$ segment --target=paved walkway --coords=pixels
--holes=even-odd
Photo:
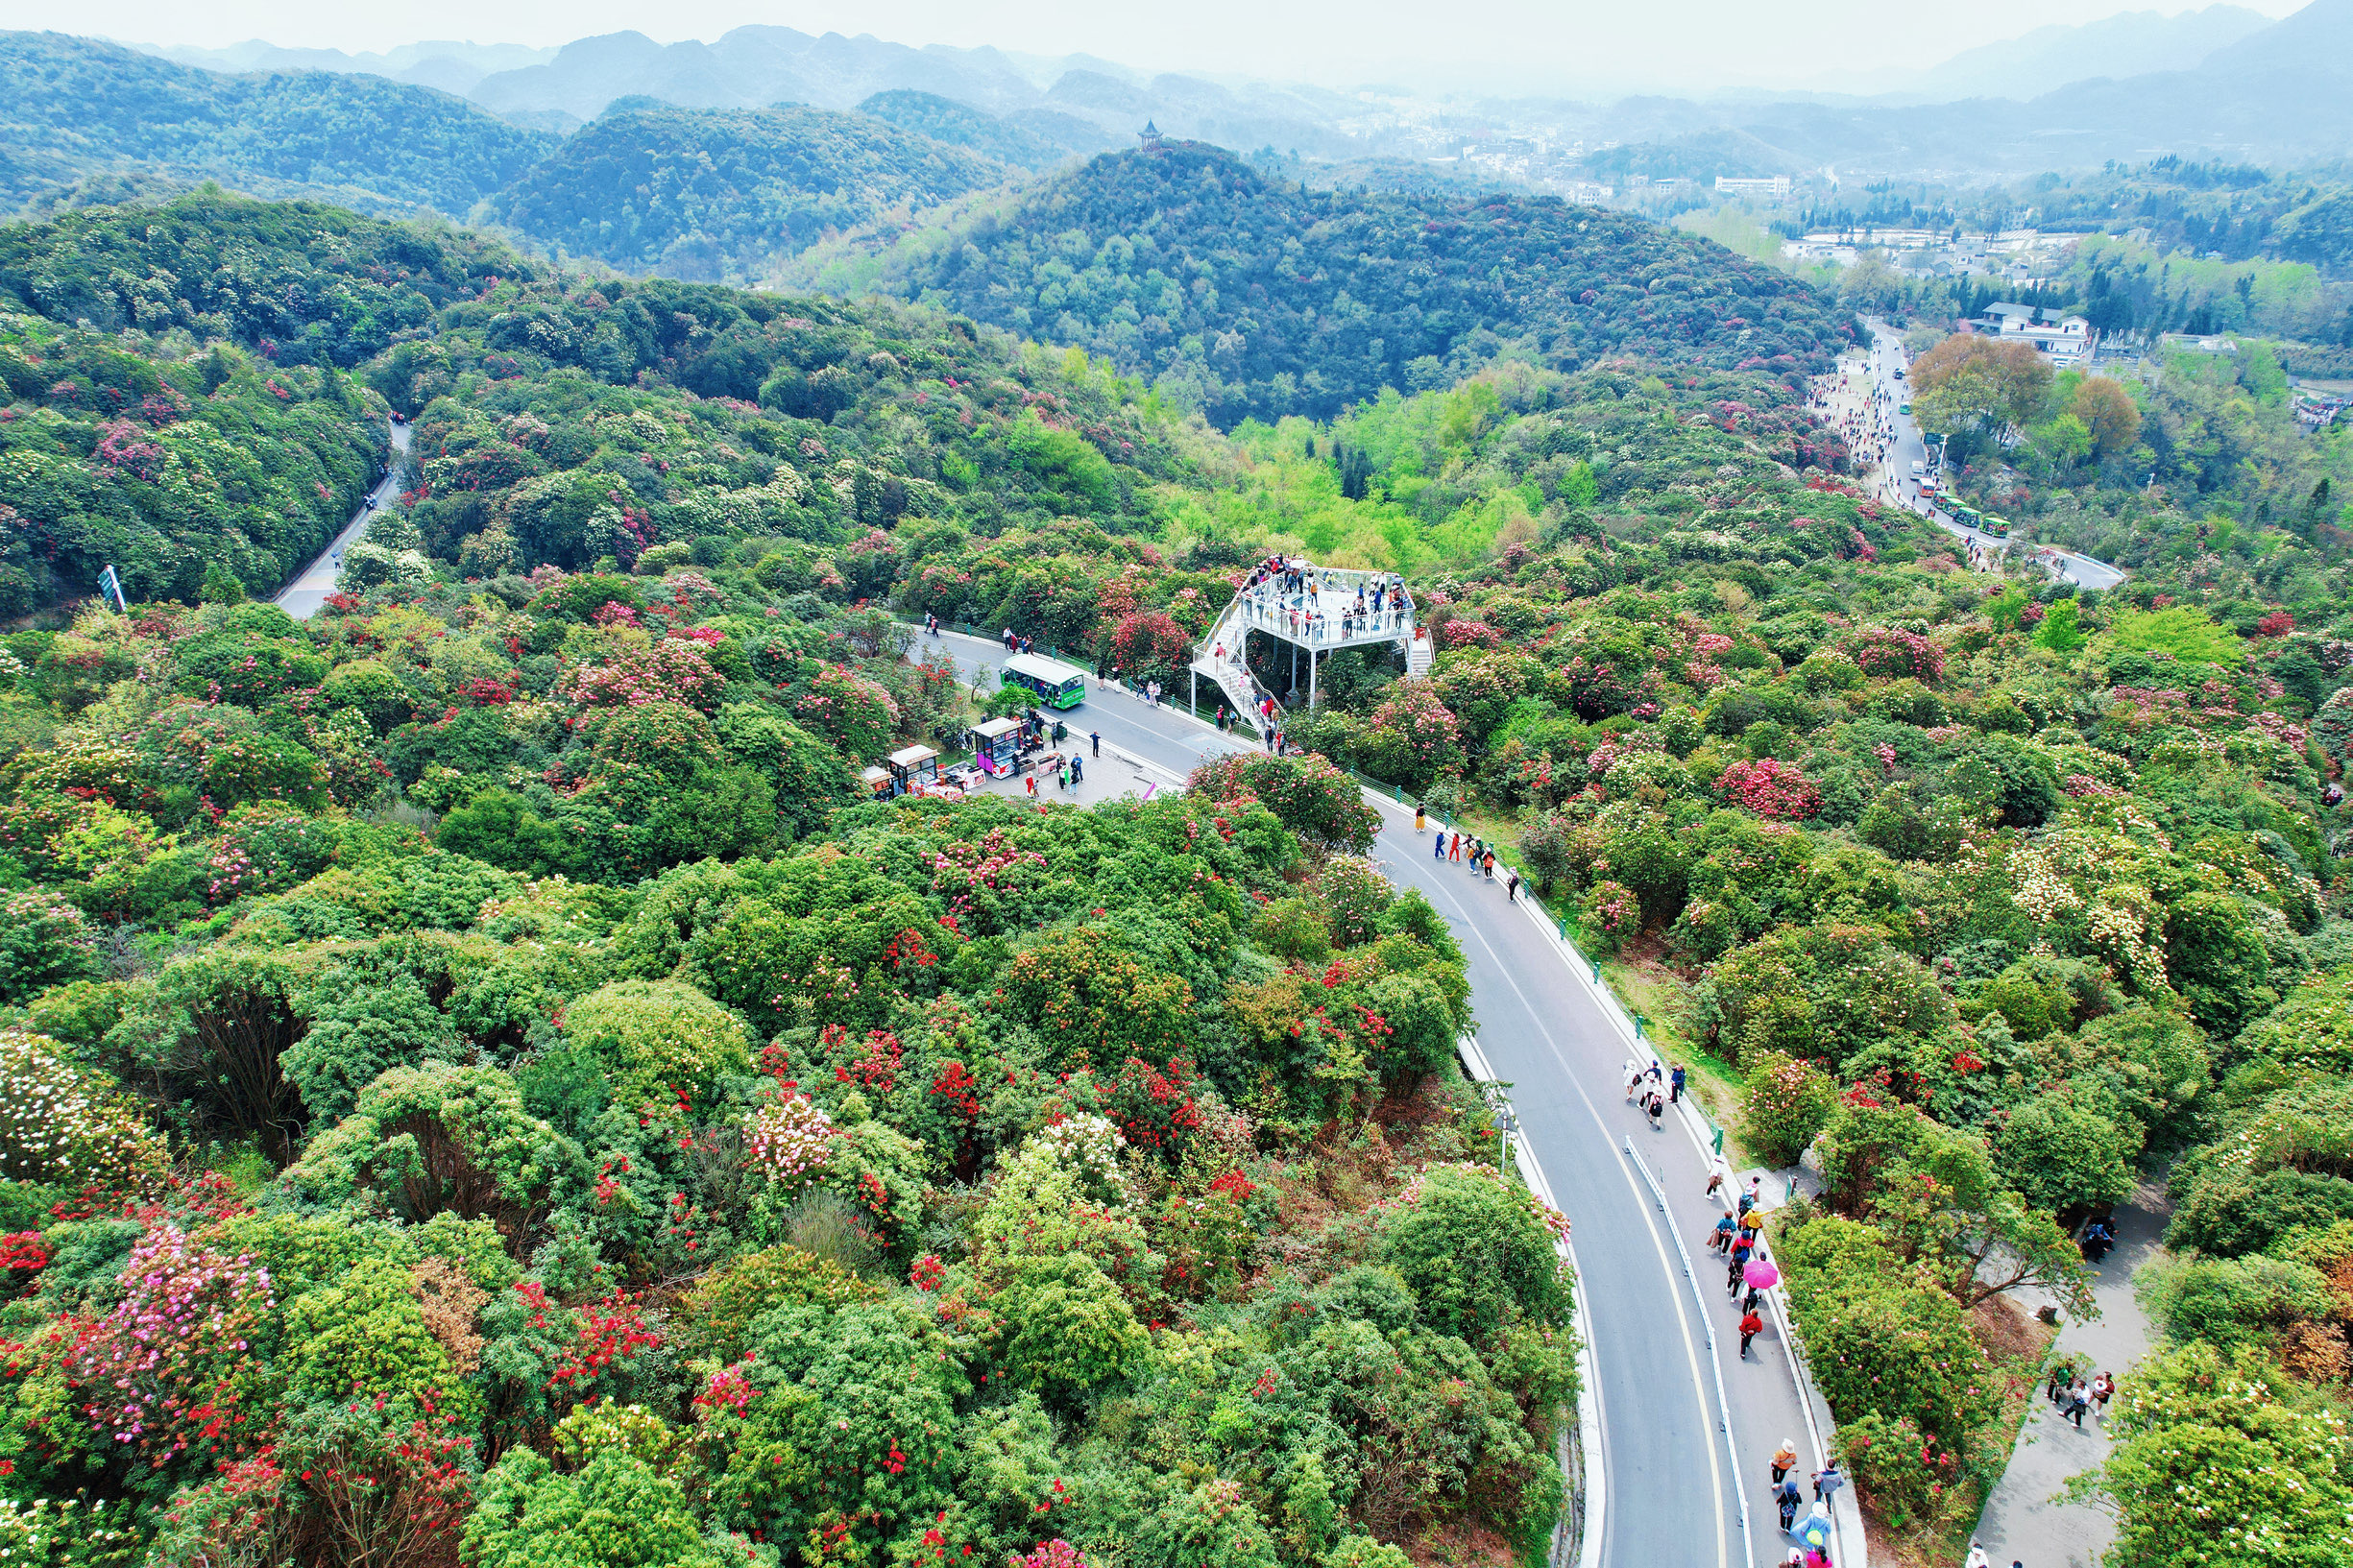
[[[2007,1468],[1980,1517],[1977,1537],[1995,1565],[2023,1564],[2025,1568],[2095,1568],[2098,1556],[2114,1541],[2113,1519],[2103,1509],[2056,1500],[2070,1479],[2103,1462],[2112,1444],[2095,1416],[2088,1415],[2080,1432],[2045,1398],[2038,1387]],[[2121,1376],[2150,1351],[2157,1336],[2132,1293],[2132,1274],[2156,1253],[2171,1212],[2160,1184],[2144,1187],[2132,1203],[2116,1210],[2118,1242],[2097,1271],[2096,1296],[2102,1315],[2090,1323],[2065,1322],[2054,1348],[2082,1366]]]

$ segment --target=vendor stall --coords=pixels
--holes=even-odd
[[[891,753],[886,761],[894,795],[916,792],[939,782],[941,759],[937,751],[928,746],[914,745]]]
[[[1008,717],[989,720],[974,727],[970,734],[975,756],[975,763],[985,775],[1003,775],[1014,771],[1023,726],[1021,719]]]

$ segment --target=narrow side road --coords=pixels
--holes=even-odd
[[[341,555],[350,544],[363,536],[372,514],[371,506],[365,503],[318,556],[280,591],[273,602],[296,620],[308,619],[318,612],[335,589]],[[400,461],[410,446],[411,429],[405,422],[391,422],[388,429],[394,451],[390,470],[366,499],[377,507],[394,500]]]
[[[2014,549],[2032,553],[2043,560],[2052,574],[2074,582],[2083,589],[2105,591],[2124,582],[2123,568],[2075,553],[2001,539],[1956,522],[1931,501],[1924,502],[1910,471],[1913,462],[1927,463],[1928,449],[1916,419],[1901,411],[1912,397],[1909,382],[1898,376],[1909,365],[1899,335],[1884,324],[1873,320],[1874,343],[1867,360],[1867,384],[1875,395],[1884,395],[1887,423],[1893,430],[1882,473],[1886,499],[1924,515],[1940,527],[1986,551],[1999,552]]]

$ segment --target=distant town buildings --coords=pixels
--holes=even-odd
[[[2335,423],[2347,405],[2347,398],[2340,395],[2299,391],[2294,396],[2293,409],[2296,420],[2307,428],[2317,431]]]
[[[1792,182],[1787,175],[1765,178],[1741,178],[1719,176],[1714,181],[1714,192],[1719,195],[1766,200],[1776,203],[1785,200],[1791,192]]]

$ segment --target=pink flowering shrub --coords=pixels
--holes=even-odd
[[[190,1453],[212,1459],[230,1458],[264,1441],[271,1411],[260,1402],[258,1339],[268,1328],[277,1302],[269,1271],[248,1256],[223,1257],[168,1224],[150,1232],[133,1246],[120,1276],[123,1295],[110,1311],[82,1328],[64,1356],[63,1372],[79,1413],[88,1422],[97,1445],[129,1454],[149,1466],[164,1466]]]
[[[1815,814],[1821,806],[1820,791],[1795,765],[1768,758],[1751,761],[1738,761],[1726,768],[1718,781],[1718,789],[1729,802],[1764,817],[1785,820],[1803,820]]]
[[[1462,618],[1448,619],[1438,628],[1437,635],[1442,648],[1480,647],[1492,648],[1501,645],[1504,637],[1497,629],[1486,622]]]
[[[166,458],[164,447],[153,441],[144,439],[147,433],[126,420],[114,420],[104,424],[93,455],[108,467],[152,483],[160,472]]]
[[[1890,628],[1869,628],[1855,635],[1848,651],[1856,665],[1868,675],[1894,678],[1910,677],[1931,685],[1941,679],[1945,665],[1945,651],[1923,636]]]
[[[708,711],[716,706],[726,682],[711,665],[702,646],[693,641],[669,639],[655,643],[618,647],[604,663],[576,666],[560,680],[557,691],[585,708],[635,707],[662,701]]]
[[[1425,788],[1434,779],[1460,766],[1464,753],[1461,724],[1427,680],[1395,681],[1371,716],[1360,750],[1368,771],[1379,778],[1416,789]]]
[[[1040,1544],[1032,1553],[1015,1555],[1009,1559],[1008,1568],[1090,1568],[1089,1564],[1077,1548],[1059,1537]]]
[[[897,701],[881,686],[845,665],[833,664],[820,671],[794,702],[794,715],[804,727],[833,742],[853,759],[870,761],[887,753],[901,716]]]
[[[1613,953],[1639,931],[1642,921],[1640,899],[1631,889],[1615,881],[1604,880],[1595,883],[1588,892],[1582,904],[1585,929],[1594,945],[1608,953]]]

